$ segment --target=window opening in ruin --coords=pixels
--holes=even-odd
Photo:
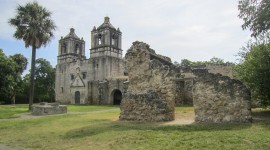
[[[65,92],[64,91],[63,87],[61,87],[61,93]]]
[[[113,104],[116,105],[120,105],[122,98],[122,94],[120,90],[115,90],[113,94]]]

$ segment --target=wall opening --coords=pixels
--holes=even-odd
[[[113,105],[120,105],[122,98],[122,94],[120,90],[114,90],[113,93],[112,97],[113,95]]]
[[[75,104],[80,104],[80,93],[81,92],[77,91],[75,93]]]

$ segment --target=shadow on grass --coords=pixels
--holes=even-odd
[[[117,131],[117,132],[134,130],[143,131],[149,130],[154,131],[175,132],[173,131],[186,132],[208,131],[210,132],[213,131],[236,130],[242,130],[248,128],[250,128],[252,124],[250,123],[243,123],[217,124],[201,124],[179,125],[161,125],[161,123],[151,123],[137,122],[115,121],[107,121],[103,120],[103,122],[99,120],[99,123],[89,126],[87,126],[67,132],[64,138],[82,138],[88,136],[92,136],[104,133],[106,132]]]

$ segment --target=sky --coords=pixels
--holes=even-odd
[[[237,8],[238,0],[143,0],[50,0],[36,0],[38,3],[52,12],[52,17],[57,27],[56,31],[54,32],[55,36],[48,45],[37,50],[37,58],[45,58],[54,66],[57,64],[58,42],[61,36],[66,36],[69,32],[70,28],[75,28],[75,32],[79,37],[83,37],[86,43],[86,57],[89,58],[90,40],[91,31],[95,25],[97,27],[104,22],[104,16],[110,17],[111,24],[115,27],[119,27],[122,33],[122,47],[124,54],[131,46],[133,41],[142,41],[146,43],[159,54],[170,57],[174,61],[181,62],[182,59],[188,59],[192,61],[205,61],[210,59],[216,57],[235,63],[237,59],[236,55],[250,38],[250,32],[242,30],[241,26],[243,21],[238,18],[238,10]],[[17,53],[21,53],[28,58],[29,65],[31,60],[31,48],[25,48],[23,41],[15,39],[13,35],[16,29],[8,24],[8,20],[16,15],[16,7],[33,1],[27,0],[0,0],[0,47],[6,55],[13,55]]]

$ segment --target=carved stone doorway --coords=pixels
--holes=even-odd
[[[77,91],[75,93],[75,104],[80,104],[80,93],[81,92]]]

